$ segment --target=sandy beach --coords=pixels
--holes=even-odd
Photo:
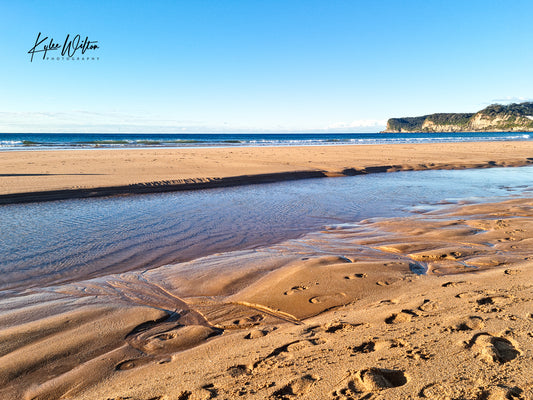
[[[187,262],[47,287],[0,293],[0,398],[5,399],[177,400],[210,399],[413,399],[482,400],[533,399],[533,199],[519,198],[495,203],[448,206],[400,218],[366,220],[343,226],[329,226],[298,239],[263,248],[216,254]],[[502,166],[525,166],[533,162],[533,142],[488,142],[417,145],[297,147],[167,150],[63,151],[8,152],[0,160],[0,187],[3,195],[92,188],[138,184],[174,182],[195,183],[205,180],[246,176],[245,183],[253,183],[255,175],[311,171],[333,176],[405,170],[480,168]]]
[[[173,190],[184,190],[329,176],[342,176],[368,173],[407,170],[479,168],[502,166],[520,166],[533,164],[533,141],[510,141],[506,142],[487,142],[374,145],[262,147],[118,150],[19,151],[2,153],[0,160],[0,203],[11,203],[81,197],[104,196],[116,194],[145,193]]]
[[[0,400],[533,400],[533,90],[531,49],[533,1],[219,1],[21,1],[1,2],[0,169]]]

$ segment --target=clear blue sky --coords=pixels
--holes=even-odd
[[[501,1],[410,0],[399,1],[272,0],[100,1],[0,1],[0,132],[306,132],[319,131],[374,132],[382,129],[387,118],[441,112],[474,112],[493,102],[504,103],[533,99],[533,2],[529,0]],[[90,61],[42,60],[41,53],[31,62],[28,50],[34,45],[38,31],[62,44],[67,34],[80,34],[98,42],[100,48],[92,52],[99,60]]]

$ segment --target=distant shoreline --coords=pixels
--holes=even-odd
[[[493,104],[475,113],[437,113],[415,117],[390,118],[387,122],[387,128],[381,133],[444,133],[481,132],[485,133],[498,132],[521,133],[533,132],[533,102],[523,102],[525,103],[503,105],[499,104]]]

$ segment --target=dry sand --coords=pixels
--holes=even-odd
[[[477,168],[499,166],[521,166],[533,163],[533,141],[517,141],[513,142],[490,142],[376,145],[355,146],[259,147],[121,150],[86,150],[2,152],[0,159],[0,203],[117,194],[138,193],[202,188],[326,176],[339,176],[365,173],[407,170]]]
[[[427,399],[476,400],[533,399],[533,199],[516,199],[500,203],[462,206],[395,219],[365,221],[353,225],[333,226],[298,239],[265,248],[220,254],[146,271],[132,272],[41,289],[0,293],[0,399],[180,400],[207,399]],[[236,157],[234,169],[216,170],[214,165],[195,171],[191,160],[187,172],[162,175],[152,172],[137,177],[134,168],[128,173],[123,161],[105,159],[110,154],[146,157],[151,150],[104,152],[25,152],[20,159],[7,152],[11,164],[2,157],[2,184],[15,191],[51,189],[57,176],[14,177],[4,176],[30,167],[28,156],[43,163],[23,173],[59,173],[60,169],[42,169],[44,164],[59,166],[64,160],[67,173],[102,173],[115,162],[119,173],[109,175],[109,185],[125,184],[124,177],[145,181],[169,179],[305,170],[296,160],[304,160],[307,152],[315,157],[308,168],[332,172],[390,164],[392,169],[455,168],[470,166],[528,165],[532,143],[507,142],[503,143],[342,147],[245,149],[194,149],[191,154],[206,154],[239,153],[258,169],[241,170]],[[70,170],[78,159],[90,165],[86,157],[102,158],[88,170]],[[153,150],[170,158],[188,150]],[[25,187],[22,182],[34,181],[36,186]]]

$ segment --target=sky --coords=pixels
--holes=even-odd
[[[438,112],[475,112],[490,104],[528,101],[533,98],[533,2],[529,0],[499,1],[479,0],[373,0],[254,0],[92,1],[0,0],[0,132],[90,132],[191,133],[376,132],[384,129],[387,118],[423,115]],[[39,34],[62,46],[67,36],[97,41],[98,49],[75,52],[75,60],[57,59],[62,49],[47,52],[48,60],[42,58],[44,52],[29,54]]]

